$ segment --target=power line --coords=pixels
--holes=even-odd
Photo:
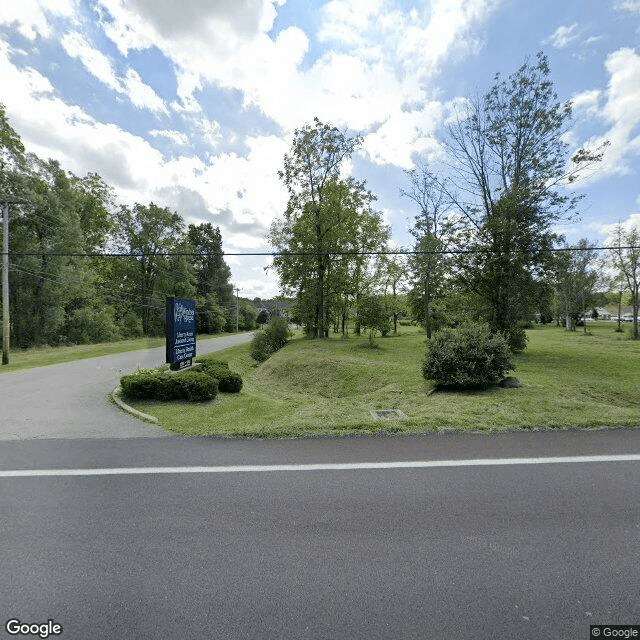
[[[251,257],[308,256],[326,255],[343,256],[374,256],[397,255],[464,255],[488,253],[505,254],[552,253],[615,250],[640,250],[640,246],[619,246],[614,246],[540,248],[530,249],[513,249],[501,251],[488,250],[483,248],[471,249],[454,249],[427,251],[396,250],[392,251],[331,251],[325,252],[309,251],[291,252],[287,251],[231,253],[223,252],[167,252],[145,253],[124,252],[118,253],[53,252],[40,251],[32,252],[10,252],[11,257],[71,257],[94,258],[142,258],[165,257],[212,257],[216,256]]]

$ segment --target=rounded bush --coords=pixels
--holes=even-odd
[[[195,371],[186,371],[186,372],[173,375],[171,378],[172,382],[180,389],[180,397],[192,401],[206,401],[215,398],[218,390],[218,381],[211,376]]]
[[[243,384],[242,377],[238,374],[234,372],[228,372],[227,375],[219,379],[218,386],[219,390],[223,392],[230,393],[237,393],[241,391]]]
[[[230,371],[229,366],[227,362],[218,360],[211,357],[204,356],[196,358],[196,362],[201,363],[200,371],[214,378],[218,381],[218,387],[219,391],[230,393],[238,393],[242,388],[243,382],[240,374]]]
[[[170,385],[166,383],[166,377],[158,370],[156,371],[139,371],[121,377],[120,382],[122,393],[125,397],[133,399],[170,399],[171,393]]]
[[[507,371],[514,369],[511,352],[507,340],[500,334],[493,334],[487,325],[468,325],[455,328],[447,328],[436,332],[429,343],[429,348],[422,368],[423,376],[427,379],[435,381],[439,388],[458,389],[484,389],[498,383],[504,376]]]

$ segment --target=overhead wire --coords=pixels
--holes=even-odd
[[[161,252],[151,253],[117,252],[94,253],[88,252],[53,252],[39,251],[19,252],[9,251],[10,256],[31,257],[47,256],[52,257],[112,258],[193,257],[211,257],[215,256],[242,257],[312,256],[329,253],[330,255],[343,256],[425,255],[465,255],[485,253],[500,254],[555,253],[570,252],[628,250],[639,250],[640,246],[631,245],[619,246],[608,246],[568,247],[521,249],[510,249],[502,251],[497,251],[483,248],[467,249],[452,249],[425,251],[410,250],[364,251],[331,251],[327,252],[307,251],[241,252]]]

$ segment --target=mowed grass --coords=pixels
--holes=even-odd
[[[37,347],[21,350],[11,350],[9,354],[9,364],[0,366],[0,373],[16,371],[31,368],[57,364],[79,360],[139,350],[145,350],[165,346],[165,337],[159,338],[139,338],[113,342],[56,347]],[[202,335],[197,338],[204,339],[211,337],[219,337],[233,334],[227,333],[221,333],[210,336]]]
[[[187,435],[214,435],[270,438],[309,435],[344,435],[358,433],[420,432],[438,430],[489,430],[621,426],[640,426],[640,343],[614,332],[615,324],[602,322],[589,327],[590,336],[556,327],[540,327],[529,331],[529,347],[518,359],[515,374],[524,386],[514,389],[494,388],[483,392],[459,393],[428,393],[433,385],[422,378],[421,365],[426,349],[426,338],[418,329],[402,327],[400,335],[377,339],[378,349],[369,349],[366,337],[334,337],[325,341],[313,341],[298,337],[264,363],[256,366],[248,355],[248,344],[218,353],[245,379],[241,394],[220,394],[214,402],[200,403],[133,402],[135,408],[155,416],[165,429]],[[398,421],[373,419],[371,410],[398,409],[406,416]]]

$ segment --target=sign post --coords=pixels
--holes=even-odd
[[[170,370],[180,370],[192,365],[192,361],[196,354],[195,300],[176,299],[172,297],[167,297],[166,302],[166,362],[170,364]]]

